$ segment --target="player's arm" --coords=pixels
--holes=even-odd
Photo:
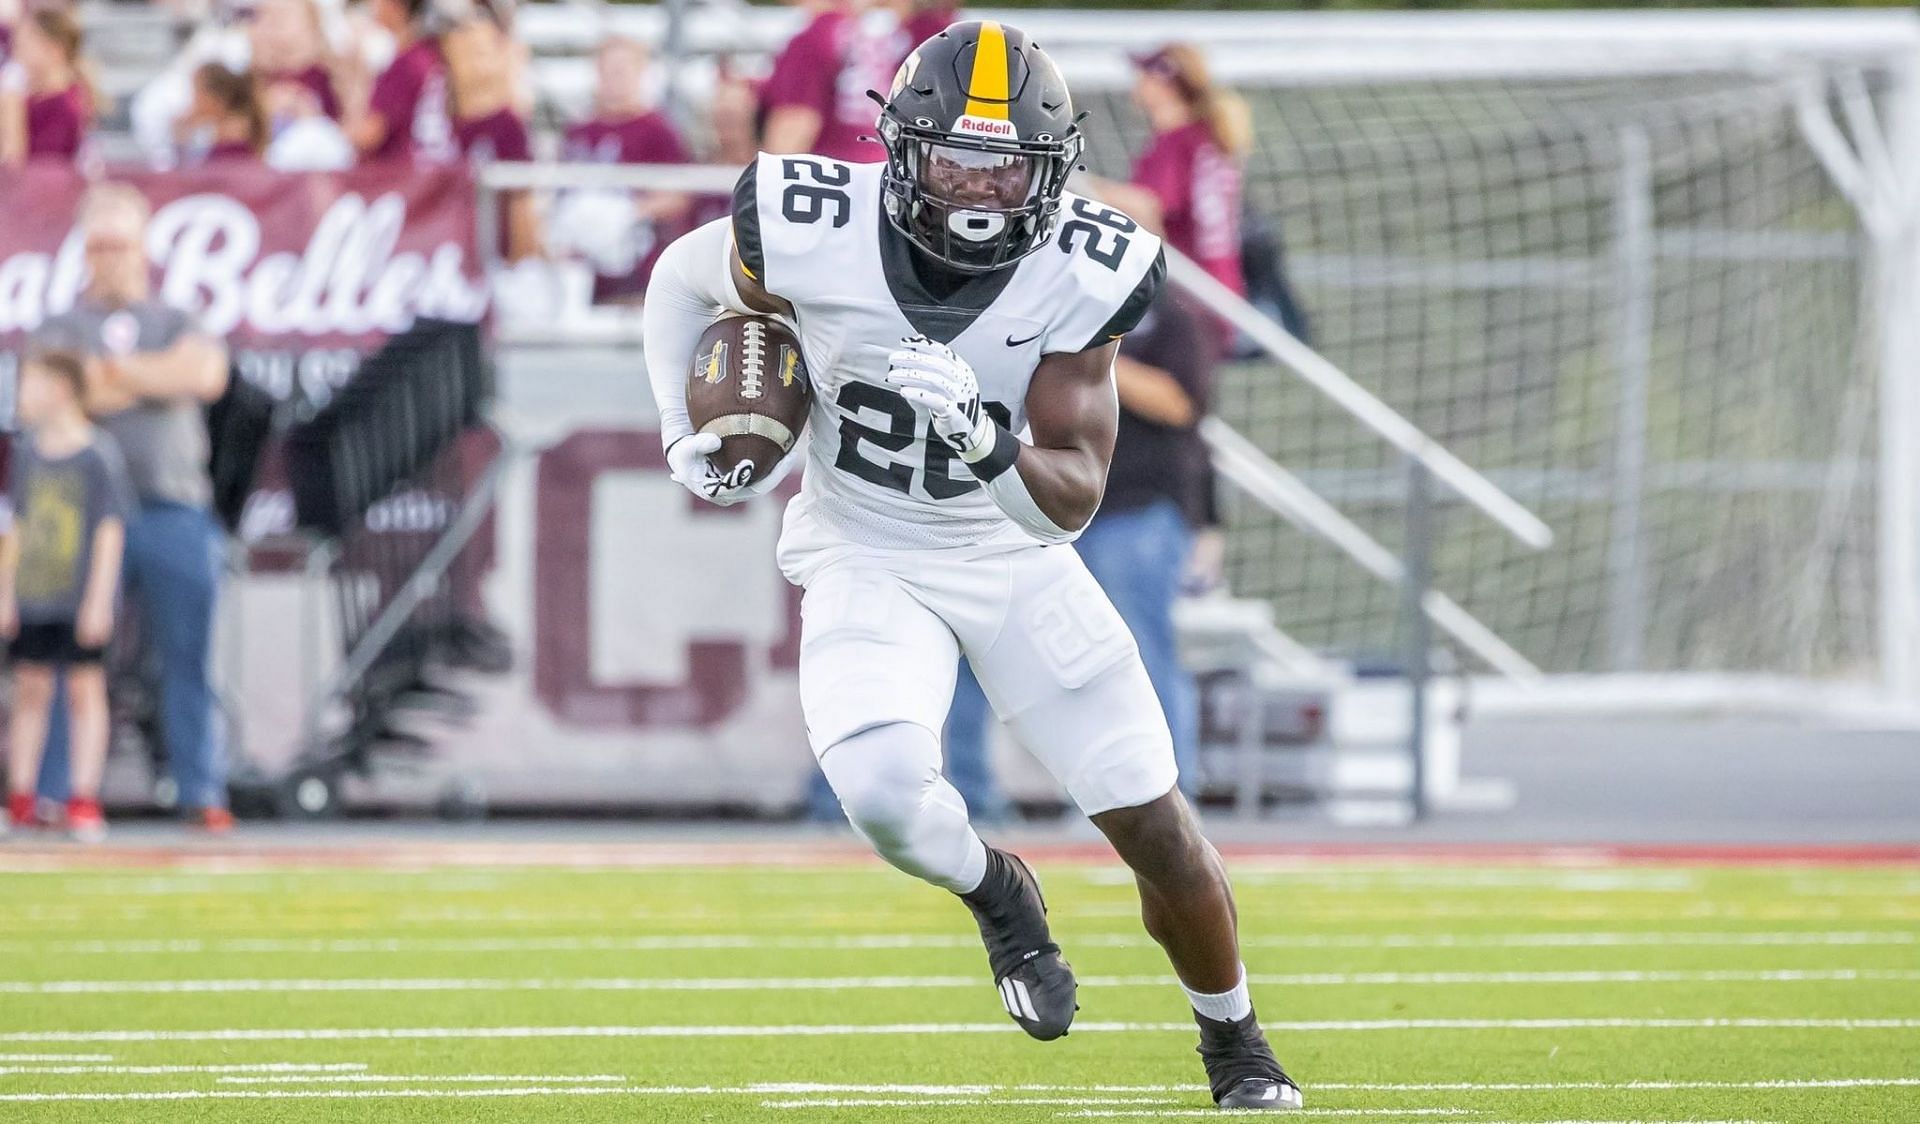
[[[15,576],[17,572],[21,553],[20,542],[20,530],[16,519],[9,519],[4,533],[0,533],[0,635],[10,638],[17,633],[17,605]],[[16,513],[20,510],[16,503],[14,509]]]
[[[82,644],[91,647],[103,647],[111,637],[117,587],[121,569],[125,538],[124,522],[116,515],[102,519],[95,528],[92,553],[75,624],[76,639]]]
[[[1090,523],[1102,497],[1117,430],[1119,409],[1112,372],[1119,339],[1136,325],[1164,281],[1164,255],[1157,254],[1132,289],[1084,348],[1045,354],[1031,377],[1025,402],[1032,442],[1022,441],[982,409],[976,376],[968,364],[945,345],[919,337],[906,340],[890,357],[888,380],[907,398],[929,411],[934,431],[964,461],[998,507],[1033,537],[1049,544],[1070,542]]]
[[[1026,402],[1031,444],[1005,434],[1014,448],[1009,480],[985,480],[989,495],[1022,525],[1047,541],[1064,541],[1077,536],[1091,520],[1101,500],[1114,449],[1119,413],[1112,372],[1118,341],[1080,352],[1052,354],[1042,359],[1030,381]],[[1033,512],[1014,513],[1030,503]],[[1047,526],[1040,527],[1034,515],[1045,519]]]
[[[1117,340],[1076,352],[1051,354],[1042,359],[1030,380],[1026,402],[1032,442],[1023,441],[982,409],[976,377],[968,364],[944,344],[915,336],[891,355],[888,379],[904,397],[930,411],[934,432],[954,450],[1005,514],[1035,538],[1050,544],[1072,541],[1084,529],[1100,503],[1117,430],[1118,408],[1111,371]]]
[[[643,308],[642,325],[646,368],[660,414],[662,441],[667,445],[693,433],[685,405],[685,375],[702,332],[725,312],[791,314],[791,305],[768,292],[743,266],[733,242],[729,220],[719,219],[701,226],[672,243],[659,257],[650,279]]]
[[[642,318],[645,364],[659,414],[661,438],[674,479],[710,501],[726,504],[766,492],[779,484],[785,473],[779,470],[743,487],[731,487],[707,458],[720,447],[717,435],[695,433],[686,407],[686,378],[692,356],[705,329],[723,313],[793,315],[791,304],[769,292],[762,281],[765,260],[760,252],[754,187],[755,167],[749,166],[736,190],[734,217],[710,222],[675,241],[658,258],[649,283]],[[796,458],[783,458],[781,464],[788,467]]]

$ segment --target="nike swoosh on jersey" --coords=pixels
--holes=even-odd
[[[1041,335],[1045,334],[1044,330],[1024,339],[1016,340],[1010,333],[1005,342],[1008,347],[1020,347],[1037,340]]]

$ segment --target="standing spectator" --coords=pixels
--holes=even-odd
[[[476,165],[496,161],[524,162],[533,159],[528,129],[514,103],[514,71],[509,41],[500,25],[484,16],[467,20],[447,32],[443,38],[454,140],[461,157]],[[516,261],[538,254],[540,243],[536,217],[530,192],[503,192],[502,245],[505,260]]]
[[[0,160],[13,167],[29,161],[56,160],[71,163],[77,159],[98,103],[82,54],[83,32],[76,18],[65,8],[38,8],[21,23],[13,45],[14,59],[0,79]]]
[[[780,51],[761,93],[765,150],[776,153],[809,152],[854,163],[883,161],[885,152],[873,137],[878,112],[867,91],[887,91],[902,62],[920,41],[950,24],[953,9],[947,4],[912,2],[877,3],[872,0],[801,0],[800,6],[811,14],[808,24]]]
[[[1251,143],[1251,125],[1245,104],[1238,96],[1214,83],[1198,49],[1178,43],[1135,59],[1137,73],[1133,96],[1154,135],[1135,161],[1129,184],[1100,184],[1097,194],[1164,237],[1173,248],[1190,257],[1236,294],[1245,294],[1239,230],[1242,181],[1241,162]]]
[[[733,72],[729,64],[723,60],[708,108],[709,118],[706,158],[712,163],[743,167],[753,161],[761,146],[758,116],[759,88],[753,81]]]
[[[903,63],[906,55],[920,44],[958,21],[959,14],[956,6],[943,0],[904,0],[900,16],[905,38],[905,49],[899,57]],[[890,87],[892,75],[888,75],[888,83]]]
[[[109,713],[103,655],[112,630],[130,500],[124,466],[113,443],[91,425],[85,412],[86,376],[83,359],[75,353],[50,351],[29,356],[21,370],[17,410],[28,432],[16,442],[10,490],[17,521],[0,546],[0,630],[7,634],[14,673],[7,807],[0,829],[34,823],[37,776],[54,701],[56,673],[64,673],[72,746],[67,828],[78,839],[95,842],[106,834],[99,795],[109,737]]]
[[[182,805],[194,822],[210,830],[225,831],[233,822],[226,808],[226,764],[210,679],[210,651],[221,558],[222,534],[212,511],[204,405],[222,395],[229,375],[226,347],[198,330],[188,315],[153,299],[144,242],[150,210],[143,196],[127,185],[107,182],[91,189],[80,204],[79,221],[88,273],[88,284],[71,311],[49,318],[38,333],[41,346],[74,349],[88,355],[88,407],[123,454],[138,502],[127,525],[125,571],[130,603],[139,613],[141,640],[155,650],[162,671],[160,725]]]
[[[288,113],[318,114],[338,122],[343,112],[327,33],[314,0],[259,0],[248,25],[250,72],[261,87],[263,101],[281,103]]]
[[[556,206],[556,220],[571,223],[568,241],[585,252],[596,268],[594,303],[637,301],[643,294],[656,256],[686,226],[691,204],[690,196],[680,192],[587,191],[572,192]],[[613,35],[601,43],[595,57],[597,78],[592,116],[567,128],[561,152],[566,161],[614,164],[682,164],[690,157],[674,125],[650,105],[645,92],[649,53],[640,41]],[[716,99],[728,88],[723,80]],[[741,164],[753,157],[750,149]]]
[[[326,27],[315,0],[260,0],[248,25],[250,72],[257,86],[257,97],[266,116],[269,140],[263,158],[274,168],[287,171],[332,171],[351,166],[357,153],[340,126],[351,69],[332,53]]]
[[[424,28],[431,0],[373,0],[374,21],[393,38],[396,52],[392,61],[373,83],[366,110],[348,125],[346,133],[365,162],[386,162],[416,159],[445,162],[455,155],[447,109],[447,78],[438,43]]]
[[[441,41],[448,77],[448,104],[451,114],[454,142],[461,156],[474,161],[526,161],[532,159],[530,135],[526,123],[515,104],[509,43],[500,27],[489,19],[477,18],[463,22],[446,32]]]
[[[205,146],[198,154],[198,163],[220,163],[232,161],[261,161],[269,140],[269,125],[254,80],[245,75],[235,73],[219,63],[206,63],[196,69],[193,76],[193,100],[181,123],[204,138]]]
[[[708,125],[703,158],[710,163],[742,168],[752,161],[761,148],[759,126],[759,93],[755,83],[733,72],[728,61],[723,59],[720,64],[715,87],[708,104]],[[732,214],[732,196],[730,192],[713,192],[693,196],[685,226],[690,229]]]
[[[12,60],[13,46],[18,27],[22,19],[24,7],[22,0],[0,0],[0,66]]]

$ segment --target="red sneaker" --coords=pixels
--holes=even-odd
[[[97,799],[73,797],[66,804],[66,824],[69,835],[77,841],[85,843],[96,843],[104,840],[107,833],[107,825],[100,805]]]
[[[36,799],[33,793],[15,793],[9,795],[6,804],[6,812],[4,821],[0,821],[0,830],[15,828],[30,828],[38,826],[39,822],[36,813]]]
[[[233,829],[235,821],[230,811],[222,807],[207,807],[193,811],[189,818],[189,823],[211,834],[226,834]]]

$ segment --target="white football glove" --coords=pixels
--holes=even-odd
[[[886,379],[903,397],[929,411],[933,430],[963,460],[971,465],[992,453],[998,438],[998,427],[982,408],[978,381],[970,365],[946,345],[922,336],[903,338],[901,347],[890,354]]]
[[[781,459],[772,472],[749,483],[754,467],[753,461],[743,461],[724,473],[711,461],[710,455],[721,448],[721,437],[711,434],[695,433],[677,440],[665,450],[671,477],[696,495],[720,506],[728,506],[773,490],[781,483],[800,455],[797,448]]]

